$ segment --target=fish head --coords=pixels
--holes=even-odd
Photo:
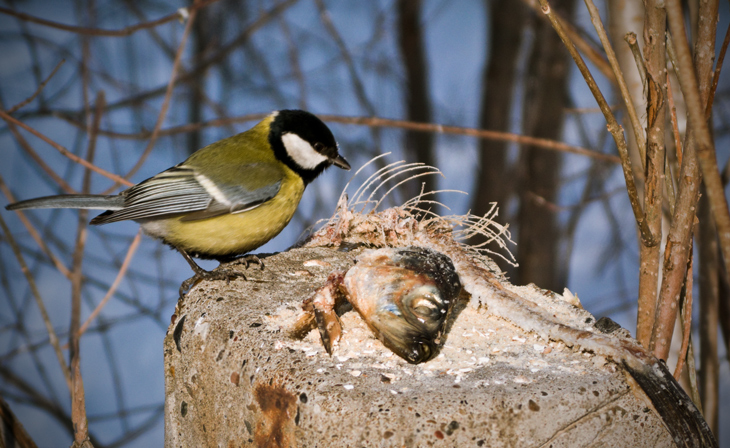
[[[435,251],[418,247],[380,249],[366,253],[358,257],[358,264],[349,270],[345,278],[345,286],[348,292],[350,302],[384,345],[404,359],[413,364],[428,361],[436,354],[446,320],[461,291],[461,284],[451,261],[447,256]]]

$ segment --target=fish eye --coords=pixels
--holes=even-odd
[[[439,306],[435,301],[436,300],[428,296],[420,297],[413,301],[412,307],[413,313],[419,317],[426,318],[430,318],[435,315],[438,316],[438,312]]]

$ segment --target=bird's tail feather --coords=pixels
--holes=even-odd
[[[18,202],[6,206],[6,209],[13,210],[51,208],[95,209],[108,210],[118,210],[124,208],[124,200],[123,196],[117,195],[56,195],[36,198]]]

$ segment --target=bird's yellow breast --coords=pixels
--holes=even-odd
[[[214,258],[228,257],[244,254],[261,246],[280,233],[290,221],[301,199],[304,189],[304,184],[300,176],[285,167],[285,175],[278,193],[270,200],[251,210],[233,214],[228,214],[197,221],[182,221],[180,217],[169,218],[141,224],[144,230],[153,236],[160,237],[168,244],[184,250],[192,255]]]

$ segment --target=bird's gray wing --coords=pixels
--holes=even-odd
[[[197,172],[194,168],[183,165],[178,165],[138,184],[123,192],[125,206],[120,210],[109,211],[93,219],[91,224],[102,224],[124,220],[139,220],[160,218],[171,215],[185,214],[184,220],[189,221],[209,218],[229,213],[242,212],[258,206],[275,196],[281,187],[281,178],[263,187],[255,189],[248,189],[242,186],[226,184],[219,181],[214,183],[207,177]],[[239,167],[242,177],[252,170],[260,169],[259,164]]]

